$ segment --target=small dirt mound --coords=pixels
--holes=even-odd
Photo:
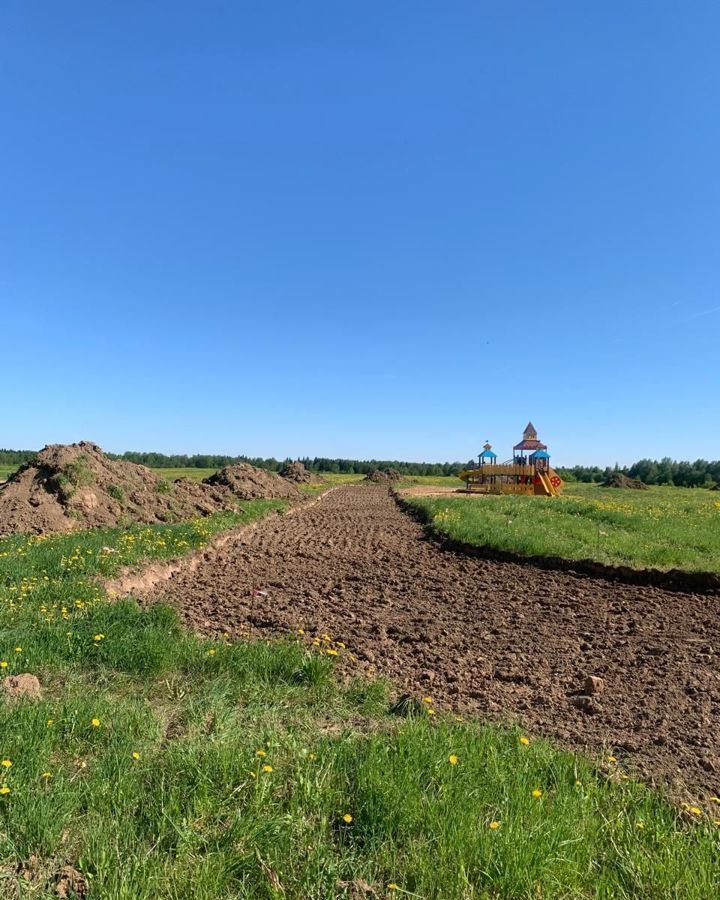
[[[386,469],[373,469],[367,474],[364,480],[377,483],[400,481],[402,477],[398,471],[392,468]]]
[[[8,700],[12,700],[20,698],[26,698],[32,700],[40,699],[42,692],[40,683],[37,677],[29,673],[23,673],[21,674],[8,676],[0,680],[0,695]]]
[[[280,497],[292,499],[298,491],[277,475],[271,476],[284,490],[263,481],[267,474],[250,466],[244,467],[256,475],[257,488],[251,492],[243,488],[249,477],[200,484],[187,479],[170,482],[146,467],[123,461],[112,460],[93,442],[82,442],[69,445],[49,445],[0,488],[0,536],[20,532],[36,534],[105,527],[126,527],[132,524],[150,524],[178,521],[237,507],[238,500],[251,497]]]
[[[227,466],[205,480],[204,485],[229,489],[235,497],[245,500],[258,499],[298,499],[301,495],[297,488],[287,480],[276,473],[257,468],[247,463],[240,463],[231,466]]]
[[[601,486],[606,487],[620,488],[640,490],[647,490],[648,486],[641,481],[630,478],[622,473],[617,472],[612,474],[606,481],[602,482]]]
[[[301,461],[296,461],[287,465],[280,471],[280,475],[287,480],[297,484],[306,484],[319,483],[321,479],[316,475],[308,470]]]

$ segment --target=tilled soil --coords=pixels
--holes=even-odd
[[[325,632],[348,645],[344,665],[387,675],[407,691],[431,695],[438,710],[448,708],[521,723],[571,746],[611,752],[653,782],[663,782],[681,797],[720,793],[720,695],[718,598],[628,585],[566,572],[547,572],[526,565],[478,559],[440,548],[414,520],[401,511],[385,486],[340,486],[294,516],[267,519],[190,572],[180,571],[155,594],[177,606],[189,625],[204,632],[263,637],[304,629],[308,637]],[[605,690],[583,701],[583,684],[589,675],[602,677]]]

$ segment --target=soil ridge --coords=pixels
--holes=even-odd
[[[443,534],[432,527],[432,517],[427,510],[412,503],[393,490],[392,495],[402,511],[425,526],[429,537],[444,549],[481,559],[534,567],[543,570],[560,571],[620,582],[630,585],[653,586],[666,591],[699,594],[720,595],[720,575],[710,572],[695,572],[677,569],[664,570],[652,568],[637,569],[627,566],[608,564],[590,559],[573,560],[558,556],[530,556],[504,549],[468,543]]]

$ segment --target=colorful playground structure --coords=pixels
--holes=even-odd
[[[523,434],[523,439],[513,447],[513,458],[500,464],[496,463],[497,456],[490,444],[486,442],[479,456],[478,467],[461,472],[458,477],[465,482],[467,492],[498,494],[519,494],[558,497],[562,489],[563,481],[550,466],[550,457],[546,445],[538,440],[537,432],[530,421]]]

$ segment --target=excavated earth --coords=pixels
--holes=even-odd
[[[180,478],[171,483],[144,466],[110,458],[95,443],[84,441],[68,445],[48,445],[39,452],[31,463],[22,467],[0,487],[0,536],[21,532],[40,534],[69,531],[79,529],[124,526],[134,523],[148,524],[177,521],[196,516],[207,516],[222,510],[237,510],[238,501],[259,498],[280,498],[299,501],[302,496],[296,486],[278,475],[243,463],[225,467],[202,483]]]
[[[720,794],[720,629],[719,598],[630,585],[568,572],[550,572],[519,564],[479,559],[439,547],[416,521],[402,512],[386,486],[339,486],[294,516],[268,519],[218,550],[192,571],[180,570],[152,595],[175,604],[188,624],[204,633],[263,638],[304,629],[308,640],[325,632],[348,645],[341,663],[350,670],[389,675],[397,685],[414,694],[431,695],[438,711],[447,708],[520,723],[570,746],[608,752],[652,782],[664,783],[678,797],[700,799],[705,793]],[[603,691],[585,697],[585,680],[595,675],[604,681]]]

